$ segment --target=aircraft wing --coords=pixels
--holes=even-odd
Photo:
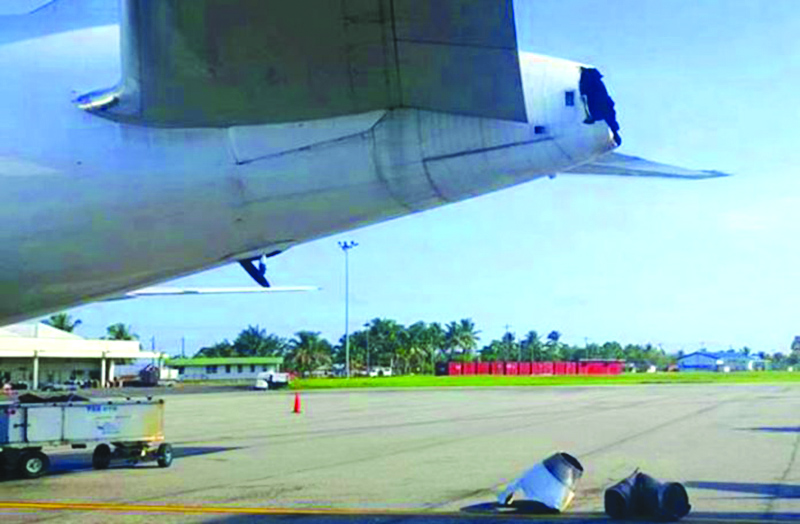
[[[277,0],[122,0],[121,20],[122,80],[117,86],[84,95],[77,99],[78,106],[99,116],[142,125],[169,127],[217,127],[302,121],[386,109],[405,107],[525,122],[527,117],[518,56],[513,0],[310,0],[299,2]]]
[[[695,170],[659,163],[636,157],[612,152],[601,157],[592,162],[580,165],[565,171],[564,173],[595,175],[671,178],[688,179],[704,179],[731,176],[729,174],[717,171],[707,170]]]
[[[319,290],[319,287],[309,286],[285,286],[281,287],[238,287],[216,288],[188,288],[166,287],[149,287],[108,297],[103,301],[109,301],[122,300],[145,297],[214,294],[237,294],[260,293],[301,292]]]

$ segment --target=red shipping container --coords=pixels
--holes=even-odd
[[[554,374],[557,375],[562,375],[566,374],[566,363],[564,362],[555,362],[554,365]]]
[[[521,375],[531,375],[531,363],[527,362],[520,362],[518,368],[518,374]]]
[[[554,369],[553,362],[542,362],[541,365],[541,374],[546,375],[552,375],[554,371]]]
[[[487,362],[479,362],[478,364],[477,362],[476,370],[477,374],[482,375],[487,375],[491,374],[491,363]]]
[[[505,365],[505,374],[508,375],[518,375],[518,363],[516,362],[506,362]]]
[[[494,362],[492,363],[491,364],[491,374],[494,375],[503,375],[504,373],[504,369],[505,367],[503,362]]]
[[[462,363],[450,362],[448,368],[448,375],[450,376],[454,376],[461,375],[462,373]]]
[[[588,360],[590,361],[582,361],[577,364],[577,372],[581,375],[616,375],[621,374],[624,370],[624,361]]]
[[[476,363],[472,362],[467,362],[469,363],[463,363],[462,366],[462,375],[475,375],[476,373]]]

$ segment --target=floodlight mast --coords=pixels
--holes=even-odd
[[[351,375],[350,368],[349,339],[349,259],[348,254],[350,249],[351,249],[359,245],[353,241],[341,241],[337,243],[343,251],[345,256],[345,342],[346,362],[345,366],[346,372],[346,377],[349,379]]]

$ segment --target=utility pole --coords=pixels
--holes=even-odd
[[[349,250],[357,246],[358,244],[352,241],[339,241],[339,247],[343,250],[345,257],[345,340],[346,362],[346,375],[349,380],[351,374],[350,369],[349,342],[349,259],[348,254]]]
[[[181,357],[184,358],[185,358],[185,337],[182,337],[181,340]]]

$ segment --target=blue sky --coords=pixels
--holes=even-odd
[[[111,322],[129,323],[148,345],[154,336],[157,350],[179,353],[183,337],[188,355],[208,343],[233,337],[250,323],[284,336],[310,328],[336,341],[344,331],[344,257],[336,241],[353,239],[360,245],[351,252],[351,331],[374,317],[390,317],[407,324],[419,320],[447,322],[470,316],[477,324],[483,344],[502,335],[506,325],[519,335],[533,328],[543,334],[557,328],[570,343],[613,341],[661,344],[669,351],[748,346],[758,351],[786,350],[800,326],[796,301],[800,294],[800,252],[798,245],[800,198],[797,87],[800,83],[800,3],[791,0],[702,2],[639,0],[604,2],[565,0],[517,1],[518,30],[522,49],[596,65],[616,102],[623,143],[620,152],[687,167],[723,170],[736,176],[708,181],[650,180],[562,175],[438,209],[299,246],[271,261],[268,272],[274,285],[318,284],[321,292],[287,295],[157,298],[85,306],[69,311],[84,322],[78,333],[98,337]],[[176,286],[246,286],[252,283],[238,264],[175,281]]]

